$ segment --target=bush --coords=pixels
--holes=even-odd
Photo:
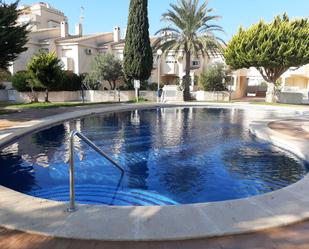
[[[229,80],[229,77],[227,76],[227,72],[224,67],[224,64],[220,63],[216,63],[211,65],[210,65],[206,72],[202,73],[199,78],[199,86],[205,91],[223,91],[227,90],[227,84]]]
[[[11,79],[11,73],[9,71],[2,69],[0,69],[0,82],[6,81],[10,81]]]
[[[129,103],[135,103],[140,102],[138,103],[148,102],[148,99],[142,97],[138,97],[138,101],[135,99],[128,101],[126,102]]]
[[[158,85],[158,84],[154,82],[150,84],[149,84],[147,88],[147,90],[153,91],[157,91]]]
[[[0,84],[0,90],[3,90],[7,87],[1,83]]]
[[[87,90],[99,90],[101,86],[101,82],[100,82],[96,79],[96,75],[92,73],[88,74],[84,74],[82,77],[82,81],[83,87]]]
[[[51,91],[77,91],[81,90],[82,86],[82,84],[83,76],[80,76],[74,73],[69,71],[65,71],[61,76],[61,77],[58,83],[50,88]]]
[[[50,86],[50,91],[76,91],[81,90],[82,80],[83,77],[68,71],[65,71],[61,76],[59,81],[54,85]],[[17,91],[24,92],[29,92],[31,91],[31,87],[30,82],[32,81],[31,77],[28,72],[24,71],[21,71],[13,75],[11,79],[13,86]],[[33,91],[45,91],[45,89],[41,87],[34,87]]]
[[[29,74],[28,73],[24,71],[20,71],[13,75],[12,78],[11,77],[13,87],[18,91],[22,92],[26,92],[31,91],[31,86],[30,88],[29,82],[31,78]]]
[[[126,80],[123,85],[118,88],[121,90],[125,91],[136,90],[134,89],[134,85],[133,81],[127,80]]]
[[[35,85],[30,75],[27,71],[19,71],[11,77],[12,84],[15,89],[20,92],[31,92],[31,84]],[[35,86],[33,89],[33,91],[45,91],[45,89],[41,87]]]

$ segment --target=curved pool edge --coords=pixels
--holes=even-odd
[[[74,213],[65,212],[67,204],[28,196],[0,186],[0,226],[21,231],[56,237],[75,239],[90,239],[106,241],[156,241],[179,240],[213,237],[246,233],[292,224],[309,218],[309,198],[306,192],[309,186],[309,178],[307,174],[301,181],[280,190],[266,194],[245,199],[220,202],[176,206],[156,207],[119,207],[80,205],[78,211]],[[40,120],[33,125],[29,123],[29,127],[15,133],[0,141],[0,147],[21,136],[53,124],[80,117],[98,113],[131,110],[138,106],[122,105],[80,111],[54,116]],[[285,149],[291,150],[299,156],[305,159],[309,158],[304,151],[309,151],[307,143],[285,137],[267,127],[269,121],[264,120],[251,124],[250,129],[253,134],[260,138],[268,140]],[[139,105],[138,109],[153,108],[158,105]],[[295,146],[302,149],[295,151]],[[159,105],[162,107],[171,105]]]

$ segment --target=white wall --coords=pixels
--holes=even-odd
[[[84,92],[84,98],[86,102],[118,102],[119,98],[118,91],[99,91],[89,90]],[[78,102],[82,101],[82,91],[61,91],[59,92],[49,92],[49,102]],[[32,92],[19,92],[15,90],[0,90],[0,101],[10,101],[18,103],[29,103],[31,100]],[[132,100],[135,98],[135,91],[120,91],[120,101],[124,102]],[[150,101],[156,101],[156,91],[141,91],[140,96],[145,98]],[[36,92],[37,95],[40,102],[44,102],[45,98],[45,92]]]
[[[67,92],[62,91],[64,92],[49,92],[49,101],[54,102],[70,102],[81,101],[81,93],[78,91],[70,91],[72,92],[66,91]],[[13,102],[20,103],[28,103],[31,101],[31,97],[32,93],[30,92],[19,92],[15,90],[9,90],[8,93],[8,100]],[[45,92],[36,92],[37,95],[40,102],[44,102],[45,98]]]
[[[302,104],[303,102],[303,95],[302,93],[288,92],[282,92],[278,94],[278,101],[279,103],[292,104]]]
[[[218,91],[214,92],[204,91],[197,91],[196,94],[196,100],[199,101],[228,101],[230,100],[230,96],[229,92],[225,91]]]
[[[8,91],[6,90],[0,90],[0,101],[8,101]]]

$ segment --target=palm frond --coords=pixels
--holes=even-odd
[[[163,50],[170,49],[177,49],[188,50],[184,51],[195,55],[200,54],[209,56],[214,53],[222,53],[222,45],[226,43],[215,34],[224,32],[222,27],[214,22],[219,20],[222,17],[217,15],[212,15],[214,9],[208,8],[208,1],[203,1],[201,4],[199,0],[178,0],[178,2],[174,4],[170,4],[170,9],[162,15],[162,20],[167,22],[168,26],[157,31],[156,34],[157,35],[163,32],[171,33],[163,38],[156,39],[155,46]]]

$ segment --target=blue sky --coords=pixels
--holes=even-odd
[[[246,27],[258,21],[262,18],[268,21],[272,19],[274,15],[286,12],[292,17],[309,17],[309,0],[209,0],[209,7],[214,8],[215,14],[223,17],[218,23],[225,29],[226,34],[222,36],[225,40],[229,40],[233,34],[237,31],[239,26],[242,25]],[[78,22],[80,14],[80,7],[83,6],[85,10],[84,33],[104,32],[111,31],[114,26],[120,26],[122,30],[126,27],[128,12],[129,0],[67,0],[47,0],[50,4],[64,12],[68,16],[70,25],[70,30],[73,31],[74,24]],[[170,3],[176,2],[176,0],[149,0],[149,12],[150,32],[152,36],[163,24],[160,20],[161,14],[168,9]],[[21,4],[30,4],[36,1],[20,0]],[[5,1],[10,2],[10,0]]]

